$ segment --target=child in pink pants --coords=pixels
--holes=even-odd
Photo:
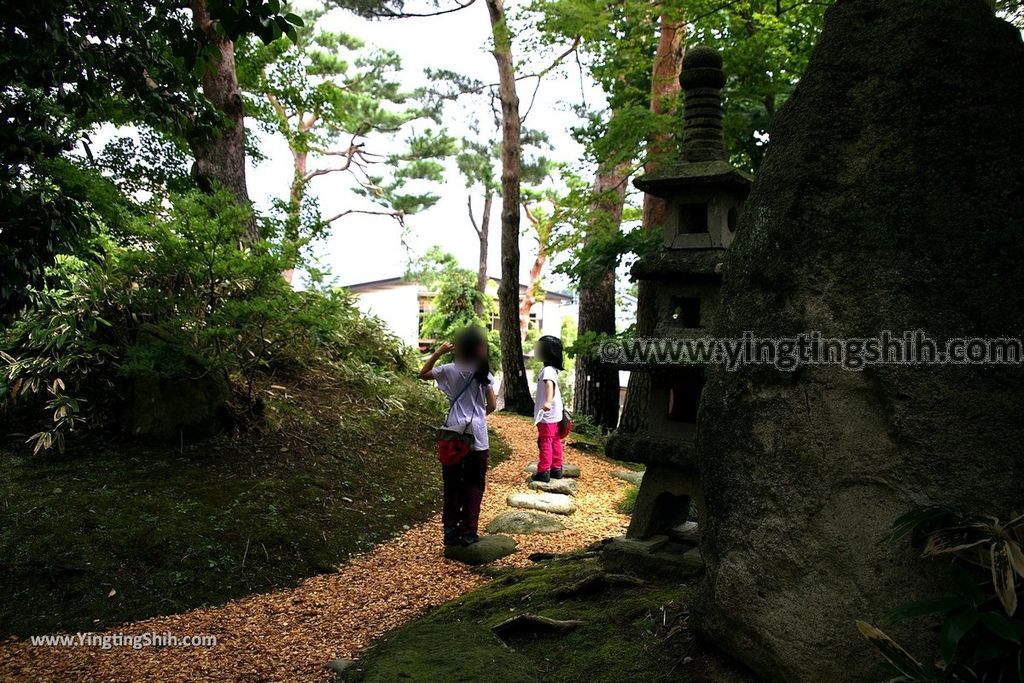
[[[563,417],[563,404],[557,381],[558,372],[563,369],[563,351],[561,341],[555,337],[547,335],[540,338],[536,345],[535,354],[544,364],[539,376],[535,397],[535,422],[538,432],[538,448],[539,452],[537,470],[532,479],[536,481],[546,482],[562,477],[563,459],[563,447],[559,432],[560,423]]]

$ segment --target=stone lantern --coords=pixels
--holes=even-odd
[[[637,261],[631,275],[643,284],[638,307],[651,313],[649,336],[672,339],[707,337],[707,330],[718,309],[722,260],[734,237],[739,216],[753,177],[728,163],[723,142],[721,92],[725,80],[720,53],[710,47],[696,46],[685,53],[680,81],[685,97],[681,158],[635,180],[637,188],[666,201],[663,248]],[[611,542],[608,555],[624,554],[652,558],[667,566],[699,567],[697,526],[688,520],[692,502],[700,508],[702,499],[696,452],[697,413],[704,384],[704,367],[697,365],[623,365],[636,372],[651,373],[644,426],[638,431],[615,433],[606,447],[609,457],[647,464],[627,535]]]

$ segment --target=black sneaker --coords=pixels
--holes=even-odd
[[[453,528],[445,528],[443,537],[445,546],[453,546],[460,545],[462,541],[457,529]]]
[[[531,480],[539,482],[549,482],[551,478],[551,474],[547,471],[539,472],[532,475]]]
[[[563,478],[563,472],[562,468],[552,468],[550,471],[550,479],[559,479]]]
[[[474,533],[467,533],[462,536],[461,541],[461,545],[468,546],[476,543],[480,540],[478,535]]]

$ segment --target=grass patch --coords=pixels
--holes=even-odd
[[[632,514],[635,508],[637,498],[639,491],[639,487],[634,485],[628,485],[624,493],[623,499],[618,503],[617,508],[620,513],[628,515]]]
[[[220,603],[249,594],[290,586],[311,575],[332,571],[335,565],[401,532],[402,526],[427,519],[440,505],[440,479],[431,426],[438,422],[438,400],[421,382],[397,376],[388,390],[395,400],[385,405],[374,393],[317,378],[264,387],[267,415],[265,433],[217,437],[188,447],[95,439],[72,440],[72,452],[31,457],[22,449],[0,454],[0,635],[100,629],[120,622]],[[500,459],[508,446],[493,436],[492,446]]]
[[[685,680],[687,675],[706,675],[712,667],[723,668],[716,654],[699,649],[688,627],[688,608],[696,588],[695,583],[651,582],[639,587],[618,586],[566,597],[559,595],[559,591],[600,570],[597,560],[580,557],[508,572],[488,584],[389,634],[367,652],[359,667],[344,680],[366,683],[397,680],[418,681],[520,681],[524,661],[532,664],[532,680],[557,683],[573,681],[601,682]],[[520,635],[503,644],[489,632],[493,626],[519,613],[531,613],[558,619],[581,619],[585,624],[570,632],[558,635]],[[462,677],[461,670],[473,660],[496,661],[502,652],[518,655],[515,666],[490,668],[487,675],[477,678]],[[448,652],[451,656],[434,659],[416,653]],[[460,637],[472,644],[472,650],[463,656]],[[743,676],[713,680],[750,680]]]
[[[489,452],[488,461],[489,467],[493,467],[509,459],[512,455],[512,451],[511,447],[505,439],[492,428],[488,428],[489,440]]]

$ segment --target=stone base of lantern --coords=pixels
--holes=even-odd
[[[658,535],[642,540],[632,539],[627,536],[622,536],[612,539],[602,548],[601,563],[606,570],[621,573],[678,578],[697,574],[703,571],[704,564],[697,546],[678,541],[667,535]]]

